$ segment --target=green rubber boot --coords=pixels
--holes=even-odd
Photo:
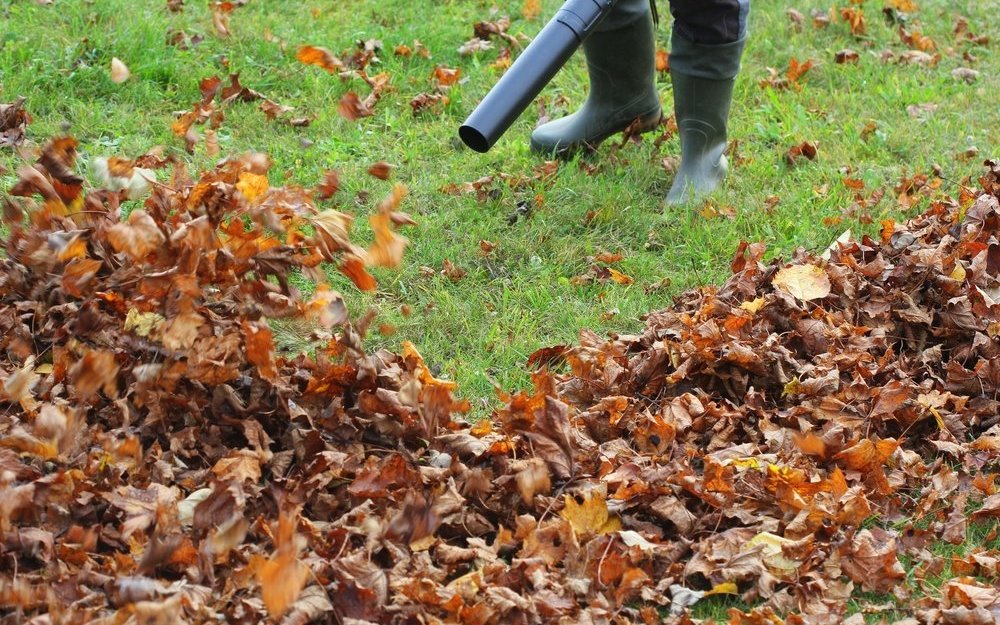
[[[583,44],[590,80],[589,96],[583,106],[572,114],[537,127],[531,136],[531,149],[539,154],[566,156],[583,147],[593,149],[605,139],[628,128],[638,118],[637,131],[642,132],[653,130],[659,124],[662,113],[659,96],[655,86],[655,42],[653,18],[648,0],[620,0],[613,12]]]
[[[726,161],[727,125],[729,118],[729,108],[733,101],[733,90],[746,42],[745,34],[740,40],[719,45],[706,45],[691,42],[674,33],[670,56],[670,74],[674,89],[674,112],[681,141],[681,164],[666,200],[667,205],[698,201],[716,189],[726,176],[728,165]]]

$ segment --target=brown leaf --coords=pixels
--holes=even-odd
[[[340,172],[335,169],[329,169],[323,173],[323,181],[316,188],[317,194],[321,200],[328,200],[335,195],[340,189]]]
[[[221,38],[227,38],[231,36],[229,28],[230,14],[236,6],[233,2],[223,1],[216,1],[209,4],[212,14],[212,21],[217,35]]]
[[[792,147],[785,153],[785,160],[789,167],[795,167],[805,160],[815,160],[817,155],[817,146],[813,143],[807,141]]]
[[[166,238],[151,216],[141,209],[137,209],[130,214],[126,223],[117,223],[108,230],[108,240],[116,252],[123,252],[135,260],[141,260],[159,248],[166,242]]]
[[[860,56],[856,51],[849,49],[845,49],[838,51],[835,55],[835,59],[836,63],[841,64],[856,63],[860,61]]]
[[[20,97],[12,104],[0,104],[0,147],[13,147],[21,144],[24,140],[26,127],[31,121],[31,117],[24,108],[26,98]]]
[[[252,484],[258,483],[261,478],[261,471],[260,460],[254,451],[244,449],[232,452],[217,462],[212,468],[212,472],[221,480],[234,480],[238,482],[248,481]]]
[[[270,328],[263,322],[257,322],[243,321],[242,326],[245,344],[245,348],[248,361],[256,366],[261,377],[270,381],[275,381],[278,374],[274,357],[274,347],[273,334]]]
[[[117,382],[119,366],[112,352],[104,350],[89,350],[70,368],[69,375],[74,385],[77,396],[82,400],[86,400],[102,389],[107,396],[112,397],[117,396]]]
[[[388,180],[391,174],[393,167],[388,163],[384,161],[379,161],[369,166],[368,171],[369,174],[381,180]]]

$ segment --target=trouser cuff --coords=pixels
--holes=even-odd
[[[746,36],[734,42],[715,45],[698,44],[689,40],[675,30],[672,35],[670,61],[671,72],[676,72],[695,77],[713,80],[729,80],[735,78],[741,66],[742,53],[746,43]]]
[[[650,0],[619,0],[610,13],[596,28],[595,32],[603,32],[620,29],[629,25],[638,20],[651,14]]]

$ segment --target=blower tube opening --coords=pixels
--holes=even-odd
[[[459,134],[461,139],[468,147],[477,152],[481,153],[485,153],[490,149],[491,144],[483,134],[474,128],[468,125],[462,125],[459,129]]]

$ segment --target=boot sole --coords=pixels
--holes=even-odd
[[[565,146],[558,145],[555,147],[539,144],[532,138],[530,145],[532,152],[545,156],[553,156],[560,159],[570,158],[581,150],[593,152],[608,138],[627,130],[635,123],[636,119],[642,119],[641,115],[626,123],[589,141],[571,143]],[[635,130],[635,134],[644,134],[655,130],[662,122],[664,118],[661,108],[655,117],[650,117],[645,121],[639,124]]]

